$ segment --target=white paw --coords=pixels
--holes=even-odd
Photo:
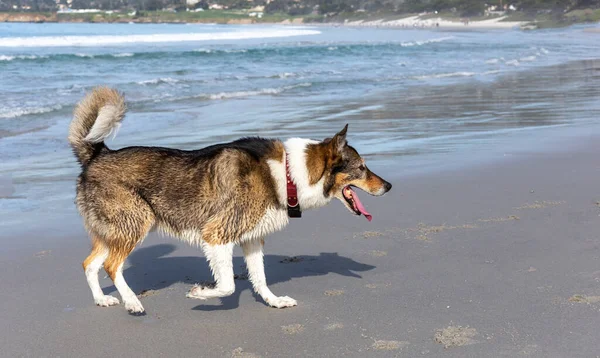
[[[186,295],[187,298],[191,298],[205,300],[208,298],[202,293],[206,293],[202,291],[204,291],[208,289],[198,285],[196,285],[190,289]]]
[[[141,303],[138,299],[134,297],[135,298],[131,298],[126,301],[124,299],[125,307],[130,313],[142,313],[145,311]]]
[[[297,305],[297,301],[290,297],[286,296],[282,296],[280,297],[274,297],[267,300],[267,302],[271,307],[280,308],[292,307]]]
[[[120,302],[117,298],[109,295],[104,295],[104,296],[100,298],[95,300],[95,304],[102,307],[106,307],[111,306],[118,305]]]

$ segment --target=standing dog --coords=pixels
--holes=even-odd
[[[82,168],[77,184],[76,203],[92,239],[92,249],[83,266],[95,303],[101,307],[119,304],[118,298],[103,293],[97,275],[102,266],[114,282],[127,310],[133,313],[143,313],[144,308],[123,277],[122,266],[127,257],[152,229],[156,229],[202,247],[216,281],[214,288],[194,286],[186,296],[203,299],[230,296],[235,290],[232,257],[233,245],[241,245],[254,291],[270,306],[280,308],[295,306],[298,302],[287,296],[278,297],[267,287],[263,262],[264,236],[284,228],[288,222],[288,211],[292,206],[306,209],[322,207],[336,197],[354,214],[371,218],[351,187],[357,187],[373,195],[381,196],[391,189],[391,184],[371,172],[355,149],[346,143],[347,126],[332,138],[322,141],[294,138],[284,142],[272,139],[248,138],[191,151],[154,147],[130,147],[111,151],[103,141],[119,127],[127,109],[123,96],[111,88],[97,88],[76,106],[68,138],[74,153]],[[290,197],[290,187],[298,193]]]

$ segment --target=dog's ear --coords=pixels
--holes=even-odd
[[[347,145],[346,134],[347,134],[348,124],[346,124],[344,128],[334,136],[331,140],[331,144],[333,147],[333,149],[339,153],[341,153],[346,145]]]

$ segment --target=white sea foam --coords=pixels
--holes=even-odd
[[[540,47],[540,51],[545,54],[548,54],[549,52],[548,50],[542,47],[541,49]]]
[[[174,84],[180,82],[179,80],[167,77],[165,78],[159,78],[148,80],[141,81],[137,82],[136,83],[140,85],[154,85],[166,83],[167,84]]]
[[[502,70],[490,70],[492,71],[487,71],[482,73],[482,75],[486,75],[495,74],[503,72]]]
[[[455,37],[451,36],[437,38],[425,40],[421,40],[406,42],[402,42],[401,41],[400,46],[404,47],[419,46],[420,46],[432,43],[437,43],[453,39]]]
[[[132,53],[118,53],[116,54],[112,54],[112,56],[117,58],[124,57],[131,57],[135,55]]]
[[[62,105],[56,105],[54,106],[45,107],[29,108],[12,108],[5,111],[0,112],[0,118],[14,118],[34,114],[39,114],[46,113],[62,109]]]
[[[0,47],[55,47],[78,46],[102,46],[119,44],[142,43],[164,43],[222,40],[234,40],[264,38],[272,38],[313,35],[317,35],[322,32],[314,30],[286,30],[252,31],[205,33],[158,34],[142,35],[89,36],[51,36],[29,37],[0,37]]]
[[[278,78],[284,79],[286,78],[297,77],[298,75],[294,73],[284,72],[285,73],[281,73],[276,76]]]
[[[501,59],[493,58],[495,59],[490,59],[485,61],[486,64],[495,64],[499,62],[500,60]]]
[[[513,66],[519,66],[519,64],[520,64],[518,60],[509,60],[505,62],[506,65]]]
[[[528,57],[524,57],[518,60],[521,62],[532,62],[536,60],[536,56],[526,56]]]
[[[293,85],[275,88],[267,88],[256,90],[244,91],[226,92],[204,95],[196,96],[202,98],[207,98],[213,100],[218,100],[238,98],[248,97],[262,95],[272,95],[279,94],[292,89],[303,87],[309,87],[313,84],[309,83],[301,83],[299,84]]]
[[[470,77],[476,75],[476,73],[472,72],[453,72],[451,73],[444,73],[428,75],[417,76],[414,78],[419,79],[426,79],[439,78],[460,77]]]
[[[36,55],[0,55],[0,61],[4,61],[23,60],[32,60],[44,58],[48,58],[48,56]]]

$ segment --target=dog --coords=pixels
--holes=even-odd
[[[93,242],[91,252],[83,263],[83,268],[96,305],[105,307],[120,304],[117,298],[103,293],[97,276],[102,266],[113,281],[128,311],[133,314],[143,314],[144,308],[123,277],[122,268],[127,257],[149,232],[157,230],[202,248],[216,282],[213,287],[194,286],[186,295],[191,298],[204,299],[230,296],[235,290],[232,254],[234,244],[242,247],[250,281],[256,293],[271,307],[282,308],[296,306],[297,301],[287,296],[275,296],[267,286],[263,261],[264,238],[269,234],[284,229],[290,218],[300,216],[301,210],[322,207],[336,197],[353,214],[371,218],[352,188],[359,188],[372,195],[381,196],[390,190],[392,185],[369,170],[356,150],[346,143],[347,125],[331,138],[320,141],[296,138],[281,141],[276,139],[247,138],[190,151],[157,147],[128,147],[117,150],[110,150],[103,142],[117,130],[126,113],[125,97],[117,90],[98,86],[76,105],[69,131],[68,140],[82,170],[77,180],[75,202]]]

